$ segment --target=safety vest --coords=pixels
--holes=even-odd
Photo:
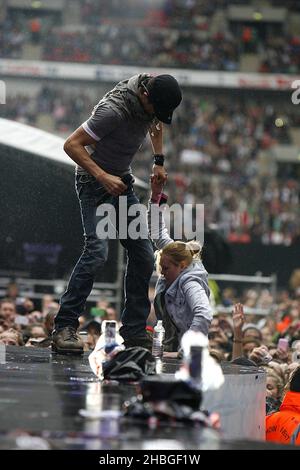
[[[276,412],[266,417],[266,440],[269,441],[286,444],[300,445],[300,392],[292,392],[288,391],[285,396],[278,412]]]

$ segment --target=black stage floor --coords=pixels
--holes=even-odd
[[[203,449],[264,448],[265,443],[237,443],[220,441],[218,434],[214,431],[206,428],[194,428],[181,425],[158,426],[153,429],[143,423],[136,423],[122,417],[122,403],[139,392],[137,384],[120,384],[116,382],[100,382],[91,371],[88,361],[88,353],[81,357],[54,355],[48,350],[35,348],[17,347],[8,347],[6,351],[6,362],[0,366],[0,449],[91,449],[95,450],[108,449],[114,450],[139,449],[146,450],[171,449],[182,450]],[[176,360],[169,360],[164,366],[164,373],[174,373],[178,366]]]

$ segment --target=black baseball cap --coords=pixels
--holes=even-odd
[[[149,101],[154,106],[155,116],[161,121],[167,124],[171,124],[172,120],[173,111],[180,103],[182,99],[182,94],[179,85],[177,81],[173,76],[167,74],[163,74],[155,77],[151,78],[146,87],[148,92]]]

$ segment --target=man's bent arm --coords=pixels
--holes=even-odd
[[[80,126],[66,141],[64,145],[64,149],[71,159],[83,168],[90,174],[96,178],[96,180],[100,182],[108,192],[110,195],[117,196],[123,193],[128,187],[122,182],[121,178],[107,173],[93,161],[85,147],[96,143],[96,140],[92,137]]]
[[[73,161],[83,168],[90,174],[100,181],[103,176],[105,176],[105,172],[93,161],[85,147],[89,145],[97,144],[95,139],[93,139],[81,126],[73,132],[66,140],[64,146],[64,150]]]

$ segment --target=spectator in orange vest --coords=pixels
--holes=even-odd
[[[266,418],[266,440],[286,444],[300,445],[300,365],[293,372],[289,382],[289,391],[287,391],[280,407],[279,411],[269,415]]]

